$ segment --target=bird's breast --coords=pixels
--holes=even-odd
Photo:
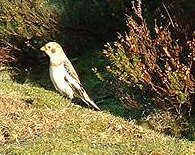
[[[68,90],[69,90],[70,92],[71,88],[68,83],[68,82],[64,80],[64,79],[66,72],[62,64],[61,66],[55,67],[51,67],[49,68],[50,76],[51,79],[56,89],[60,91],[65,92]]]

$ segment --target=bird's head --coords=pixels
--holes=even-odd
[[[66,57],[62,48],[58,43],[54,42],[48,42],[50,43],[46,43],[42,48],[41,46],[40,50],[45,52],[50,58],[50,60],[53,64],[54,63],[58,64],[64,61],[65,57]]]

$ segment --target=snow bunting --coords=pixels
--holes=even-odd
[[[50,58],[50,64],[49,71],[51,80],[54,86],[64,97],[65,94],[68,98],[73,99],[74,97],[78,97],[79,98],[87,104],[87,105],[92,107],[98,110],[100,110],[99,108],[94,102],[88,95],[81,84],[78,76],[74,68],[69,60],[65,54],[62,48],[58,43],[54,42],[50,42],[41,47],[40,50],[45,52]]]

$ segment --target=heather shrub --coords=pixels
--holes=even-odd
[[[195,40],[193,39],[188,41],[178,38],[180,35],[175,34],[180,30],[175,31],[174,32],[170,23],[162,23],[157,21],[153,29],[148,24],[143,16],[141,1],[138,0],[132,3],[134,11],[133,16],[127,16],[127,32],[124,34],[119,34],[117,41],[108,43],[105,45],[105,49],[103,55],[108,62],[106,65],[106,70],[98,74],[101,79],[105,80],[114,94],[119,98],[124,106],[129,109],[137,109],[143,112],[143,117],[137,121],[143,125],[155,130],[156,131],[161,132],[178,137],[188,136],[193,134],[194,126],[193,127],[194,121],[193,117],[195,92],[194,81],[194,50]],[[194,38],[192,34],[189,38]]]
[[[39,58],[39,53],[37,51],[41,43],[45,41],[50,39],[59,32],[58,27],[57,19],[57,15],[51,10],[46,1],[40,0],[30,1],[32,0],[18,1],[12,1],[2,0],[0,3],[1,8],[0,21],[0,41],[1,47],[0,53],[2,57],[1,62],[2,63],[9,61],[14,62],[11,60],[17,60],[17,65],[22,64],[26,69],[34,66],[37,62]],[[10,57],[13,59],[8,59]],[[2,53],[7,53],[5,54]]]
[[[174,40],[171,33],[167,27],[160,27],[156,25],[154,29],[155,33],[151,34],[147,24],[142,15],[141,1],[137,1],[133,6],[136,17],[128,16],[127,23],[128,30],[125,35],[119,35],[118,40],[112,43],[108,43],[104,51],[104,55],[109,62],[106,68],[110,75],[105,77],[114,93],[119,97],[122,102],[126,107],[130,107],[146,109],[145,107],[152,105],[159,108],[173,111],[180,115],[182,112],[190,113],[191,108],[193,108],[194,98],[194,82],[193,69],[194,59],[193,61],[194,53],[193,46],[192,48],[193,41],[180,45],[175,38]],[[188,52],[187,58],[183,55]],[[190,43],[191,49],[189,46]]]
[[[16,43],[20,44],[25,43],[23,44],[29,45],[28,41],[32,41],[37,38],[47,39],[53,35],[58,32],[57,19],[56,14],[51,10],[46,2],[42,0],[38,0],[32,1],[28,0],[22,1],[10,1],[4,0],[0,2],[1,8],[1,12],[0,21],[1,19],[0,32],[1,42],[7,45],[11,46],[16,44]],[[18,45],[17,48],[21,48],[19,47],[23,45]]]

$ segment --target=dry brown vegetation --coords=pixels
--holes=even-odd
[[[42,111],[32,107],[31,105],[23,100],[18,96],[20,94],[5,94],[1,92],[0,97],[0,116],[1,120],[0,123],[0,145],[1,145],[5,143],[17,142],[19,143],[28,139],[28,140],[32,140],[36,138],[42,134],[43,133],[47,133],[54,129],[59,128],[60,124],[62,124],[62,123],[61,119],[64,114],[59,111],[54,111],[50,110]]]
[[[189,132],[193,132],[193,119],[195,96],[194,56],[194,37],[189,37],[186,41],[182,38],[178,38],[177,31],[179,34],[179,29],[176,31],[172,31],[173,29],[170,19],[167,25],[156,22],[154,29],[149,29],[149,26],[143,16],[141,1],[138,0],[133,3],[133,7],[135,14],[134,16],[129,16],[127,20],[127,25],[128,29],[125,35],[120,34],[117,41],[108,43],[105,47],[104,55],[109,62],[106,67],[106,71],[101,75],[108,84],[112,90],[119,98],[125,107],[129,109],[140,109],[146,116],[149,114],[148,118],[145,118],[145,122],[149,128],[153,128],[154,130],[177,136],[178,137],[186,136]],[[155,111],[156,109],[160,109],[160,111]]]
[[[16,61],[15,57],[11,54],[11,49],[8,47],[0,47],[0,66],[4,66],[2,65],[7,64],[10,62],[12,62]]]
[[[144,95],[150,94],[150,102],[154,102],[159,108],[170,109],[174,108],[179,113],[182,108],[188,107],[190,110],[194,101],[194,78],[192,73],[194,61],[193,59],[194,55],[192,45],[190,49],[186,42],[185,46],[180,45],[176,40],[172,39],[171,34],[167,28],[159,27],[155,26],[155,34],[153,38],[151,37],[151,33],[142,15],[141,3],[138,0],[138,5],[133,7],[137,16],[137,20],[129,16],[127,24],[129,31],[125,36],[119,36],[119,40],[113,43],[107,44],[107,49],[103,52],[110,62],[110,64],[107,68],[108,71],[112,73],[115,79],[112,86],[114,91],[120,96],[121,100],[129,106],[143,106],[138,101],[136,105],[134,104],[138,98],[136,92],[132,93],[132,89],[136,89],[138,94],[140,93]],[[188,51],[187,59],[183,57],[183,53]],[[194,44],[192,40],[190,44]]]

